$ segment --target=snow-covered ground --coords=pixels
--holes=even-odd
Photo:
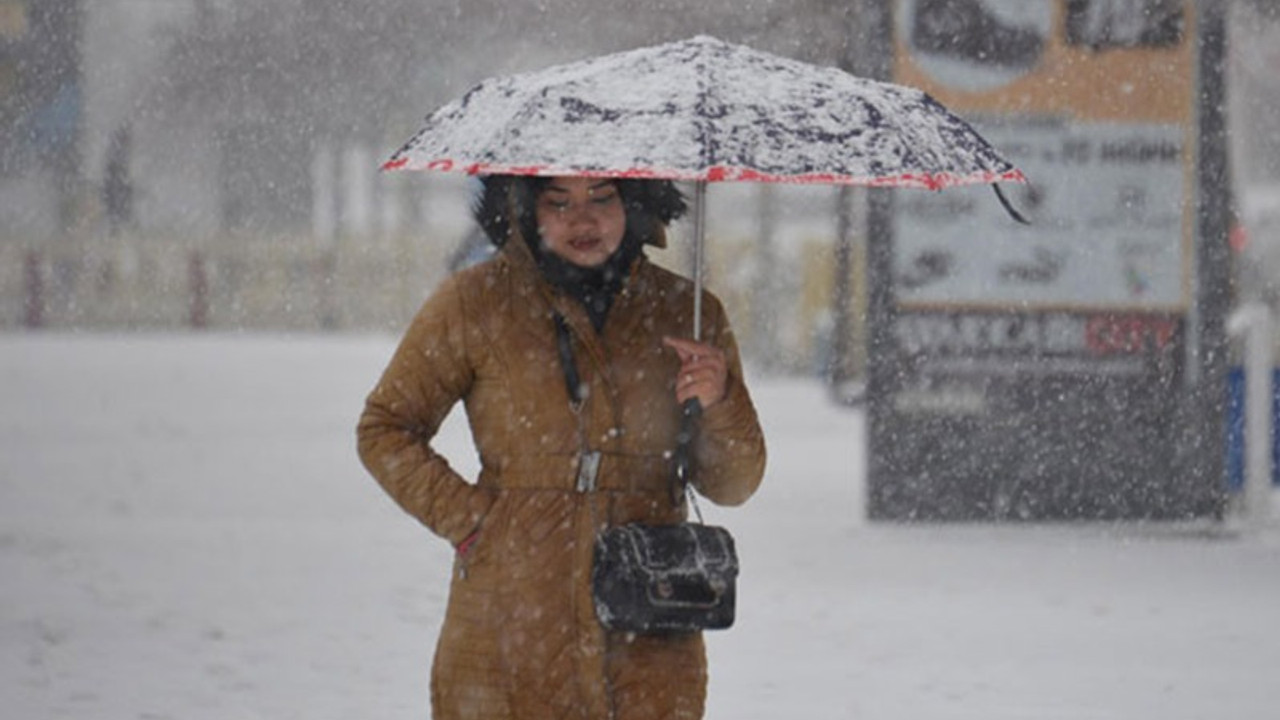
[[[392,506],[355,458],[353,427],[364,398],[394,345],[383,337],[131,336],[0,335],[0,716],[17,719],[176,720],[423,718],[427,713],[427,676],[448,573],[449,549]],[[1193,719],[1280,718],[1280,534],[1236,532],[1216,525],[897,526],[861,521],[862,414],[832,407],[813,382],[757,380],[753,385],[772,451],[766,484],[749,506],[733,511],[703,506],[710,520],[732,527],[744,562],[738,626],[711,636],[710,720]],[[438,443],[466,470],[476,467],[463,424],[453,418]]]

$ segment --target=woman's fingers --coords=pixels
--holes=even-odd
[[[683,362],[697,355],[708,355],[714,352],[719,352],[718,348],[704,343],[677,337],[666,336],[662,339],[664,345],[671,348],[676,351],[682,362]]]
[[[723,351],[713,346],[679,338],[665,337],[663,341],[665,345],[674,349],[682,363],[676,381],[676,394],[678,402],[683,403],[692,398],[698,398],[704,408],[712,407],[723,398],[726,392],[727,376],[726,362]]]

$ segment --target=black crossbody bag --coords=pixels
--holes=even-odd
[[[699,521],[665,525],[628,524],[605,529],[596,537],[592,575],[593,600],[598,619],[607,630],[645,634],[664,634],[728,628],[734,624],[738,559],[732,535],[724,528],[704,524],[690,484],[692,480],[692,449],[701,408],[696,399],[688,401],[682,409],[681,427],[673,457],[670,500],[678,506],[684,496],[691,502]],[[559,352],[571,407],[580,410],[582,402],[580,378],[572,350],[572,340],[566,320],[558,313],[554,314]],[[594,475],[599,464],[599,453],[582,449],[577,487],[581,492],[594,486]]]

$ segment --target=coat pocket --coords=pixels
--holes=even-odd
[[[480,518],[474,530],[461,542],[455,547],[454,558],[454,575],[457,580],[465,580],[484,559],[490,544],[489,531],[494,526],[494,519],[502,509],[503,501],[503,495],[499,494],[490,507]]]

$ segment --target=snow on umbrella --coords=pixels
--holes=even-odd
[[[429,116],[421,129],[383,165],[383,169],[457,171],[477,175],[497,174],[637,178],[696,181],[694,202],[695,304],[701,300],[705,182],[742,180],[940,189],[955,185],[1025,180],[1022,174],[968,124],[921,90],[854,76],[835,68],[808,64],[700,35],[686,40],[607,55],[537,71],[485,80]],[[694,338],[700,335],[700,307],[694,307]]]
[[[804,63],[700,35],[687,40],[608,55],[528,73],[486,80],[430,116],[423,128],[386,162],[383,169],[450,170],[478,174],[573,175],[701,181],[751,180],[808,183],[832,183],[937,189],[952,185],[1024,180],[1021,173],[965,122],[920,90],[853,76],[838,69]]]

